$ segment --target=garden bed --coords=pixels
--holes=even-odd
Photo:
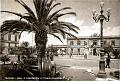
[[[120,79],[120,70],[115,70],[117,71],[110,72],[110,75],[118,79]]]
[[[29,75],[29,73],[27,73],[24,69],[20,68],[16,70],[10,68],[12,68],[12,65],[8,64],[10,65],[0,65],[0,69],[1,67],[0,72],[0,77],[3,77],[1,78],[0,79],[0,81],[3,81],[1,80],[6,81],[38,81],[36,80],[41,81],[70,81],[69,78],[65,78],[62,74],[62,77],[61,74],[59,72],[55,74],[57,75],[53,77],[39,77],[37,76],[41,74],[37,71],[32,72],[37,75],[33,76]]]

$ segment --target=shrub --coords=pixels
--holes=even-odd
[[[36,65],[37,63],[37,59],[35,58],[31,58],[27,59],[24,59],[23,63],[24,61],[24,64],[31,65]]]
[[[110,72],[110,75],[118,79],[120,78],[120,71],[118,70],[117,70],[113,72]]]
[[[10,61],[10,58],[9,57],[5,55],[5,56],[0,57],[0,61],[4,62],[5,65],[5,62]]]
[[[9,72],[8,73],[9,69],[10,68],[3,66],[5,65],[1,65],[0,68],[1,66],[0,75],[0,79],[1,77],[0,81],[2,78],[3,80],[5,76],[6,77]]]
[[[120,53],[119,49],[115,49],[114,48],[113,53],[115,57],[115,59],[120,59]]]

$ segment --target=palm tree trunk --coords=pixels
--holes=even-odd
[[[44,76],[44,70],[43,66],[44,68],[43,63],[44,60],[43,60],[45,57],[46,48],[47,40],[47,32],[45,31],[39,31],[41,32],[36,32],[35,35],[35,40],[37,52],[38,56],[37,55],[38,60],[38,64],[39,68],[38,69],[40,70],[41,74],[41,76]]]

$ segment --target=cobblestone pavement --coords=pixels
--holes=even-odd
[[[58,66],[61,66],[61,70],[65,76],[67,76],[72,77],[72,81],[120,81],[120,80],[116,80],[116,79],[109,75],[110,71],[113,71],[119,69],[119,62],[120,60],[111,60],[111,67],[110,69],[106,68],[107,77],[106,79],[98,78],[96,77],[98,76],[96,76],[99,70],[99,56],[90,56],[86,59],[85,60],[83,56],[73,56],[72,58],[68,58],[70,57],[66,55],[67,56],[59,56],[54,58],[55,62]]]

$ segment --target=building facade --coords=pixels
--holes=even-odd
[[[86,53],[86,54],[95,55],[100,53],[100,36],[83,36],[85,37],[82,36],[80,37],[78,37],[78,39],[73,38],[69,37],[67,39],[67,45],[62,45],[64,46],[60,45],[61,46],[57,45],[54,45],[54,47],[58,47],[60,49],[64,49],[66,53],[67,54],[78,55],[82,55]],[[109,45],[113,47],[113,49],[120,49],[120,36],[104,36],[104,40],[103,41],[104,45]]]
[[[5,34],[7,33],[5,32],[1,33],[0,34],[0,49],[3,54],[7,54],[8,52],[8,48],[11,47],[15,47],[19,45],[19,33],[15,33],[13,34],[12,32],[10,33]]]

